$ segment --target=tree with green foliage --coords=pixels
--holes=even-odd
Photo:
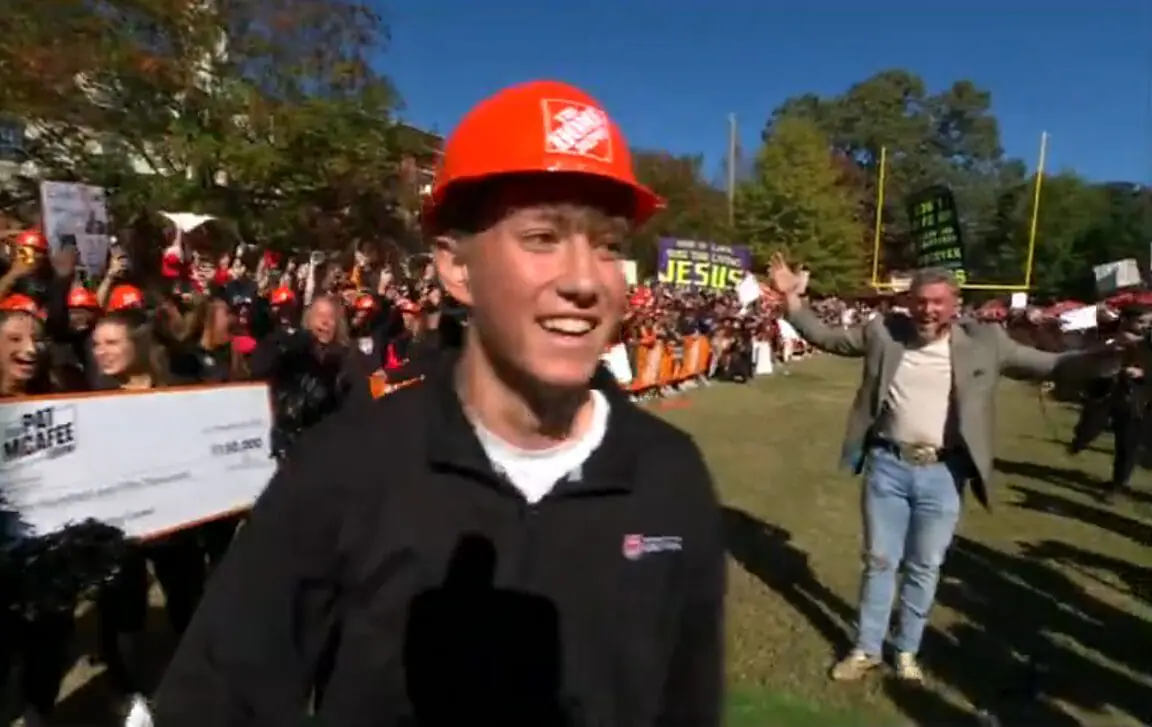
[[[1149,262],[1149,246],[1152,242],[1152,188],[1121,182],[1113,182],[1097,185],[1104,201],[1092,229],[1085,234],[1082,246],[1087,251],[1092,251],[1091,263],[1095,264],[1126,258],[1134,258],[1142,263]],[[1152,268],[1150,264],[1143,269]]]
[[[666,201],[666,206],[631,240],[630,253],[637,262],[642,274],[647,275],[655,272],[658,252],[657,239],[667,237],[722,243],[730,241],[730,232],[727,222],[727,201],[725,193],[708,182],[704,172],[704,160],[702,155],[687,155],[677,156],[666,152],[647,150],[632,150],[633,162],[638,180],[652,189]]]
[[[754,257],[762,263],[772,252],[781,251],[792,260],[806,264],[811,271],[811,289],[818,293],[856,291],[867,282],[869,274],[865,226],[861,224],[855,191],[845,185],[841,166],[832,153],[827,137],[811,119],[798,116],[777,118],[757,157],[751,178],[738,188],[735,228],[737,238],[751,246]]]
[[[1092,230],[1105,208],[1106,199],[1101,189],[1072,172],[1066,172],[1044,178],[1041,214],[1037,218],[1036,246],[1032,263],[1032,294],[1040,298],[1055,297],[1061,294],[1084,293],[1085,283],[1091,288],[1091,268],[1096,262],[1092,251],[1084,247],[1085,236]],[[1004,192],[999,202],[1001,209],[996,227],[986,236],[981,247],[985,256],[985,269],[998,271],[998,281],[1008,285],[1019,285],[1025,280],[1034,195],[1035,177]]]
[[[763,138],[770,139],[778,126],[798,117],[808,119],[823,131],[843,172],[842,180],[856,189],[860,205],[857,218],[870,227],[874,219],[881,148],[887,148],[882,273],[912,268],[915,258],[907,232],[906,197],[919,189],[940,183],[953,190],[961,216],[969,277],[974,282],[1017,285],[1024,281],[1035,181],[1023,161],[1004,156],[989,93],[967,80],[956,81],[940,92],[931,92],[920,77],[903,69],[883,71],[832,97],[802,94],[786,100],[770,117]],[[1069,172],[1047,176],[1043,185],[1033,264],[1033,295],[1041,297],[1092,296],[1091,266],[1131,256],[1145,262],[1152,237],[1152,192],[1126,183],[1093,184]]]
[[[349,0],[114,0],[94,5],[81,0],[13,0],[10,19],[17,31],[0,51],[0,67],[10,70],[0,91],[0,108],[30,124],[26,152],[42,178],[83,181],[112,188],[115,210],[121,223],[156,209],[190,209],[227,218],[245,240],[281,246],[339,244],[382,234],[399,234],[397,170],[403,148],[392,114],[399,100],[388,80],[374,72],[367,59],[383,42],[387,29],[368,5]],[[27,194],[34,194],[36,179],[22,179]]]
[[[799,116],[812,120],[827,136],[838,157],[858,170],[852,177],[860,186],[861,220],[874,220],[881,148],[888,149],[885,191],[883,262],[888,271],[909,268],[915,258],[907,232],[907,217],[903,201],[910,193],[940,183],[953,189],[962,216],[961,223],[969,241],[986,233],[995,218],[996,204],[1002,186],[1017,183],[1023,176],[1023,165],[1004,159],[997,120],[991,111],[991,95],[967,80],[957,81],[940,93],[931,93],[922,78],[906,70],[886,70],[850,87],[844,94],[825,98],[810,93],[790,98],[775,110],[765,129],[766,139],[781,120]]]

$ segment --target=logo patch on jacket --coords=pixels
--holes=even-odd
[[[667,552],[677,552],[683,549],[682,537],[676,536],[647,536],[639,534],[626,534],[622,542],[622,555],[629,560],[638,560],[648,554]]]

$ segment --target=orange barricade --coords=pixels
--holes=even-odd
[[[680,357],[674,355],[671,347],[649,335],[641,339],[634,349],[635,357],[633,379],[626,389],[633,394],[656,393],[661,390],[678,386],[686,382],[706,376],[710,367],[711,345],[707,337],[702,335],[692,335],[684,338]],[[394,383],[389,381],[383,371],[377,371],[370,376],[370,386],[373,398],[379,398],[422,380],[418,378]]]
[[[700,343],[701,337],[697,335],[685,337],[682,364],[678,373],[681,380],[689,380],[695,377],[698,369],[698,360],[700,352]]]
[[[665,346],[663,351],[658,369],[658,385],[662,388],[674,385],[676,374],[676,364],[673,356],[670,350],[671,346]]]
[[[707,336],[699,336],[697,344],[698,355],[696,363],[695,376],[700,377],[706,377],[710,371],[711,349],[710,341]]]
[[[663,346],[660,342],[653,337],[645,337],[638,343],[636,351],[636,364],[633,381],[628,388],[632,393],[641,393],[658,385],[658,378]]]
[[[682,351],[679,356],[675,355],[671,346],[667,346],[652,337],[645,337],[634,347],[635,355],[634,378],[627,388],[633,394],[655,393],[707,375],[710,367],[711,346],[707,336],[693,335],[684,338]]]

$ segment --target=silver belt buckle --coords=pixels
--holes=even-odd
[[[901,459],[915,466],[925,466],[937,463],[939,460],[939,452],[937,448],[926,445],[899,444]]]

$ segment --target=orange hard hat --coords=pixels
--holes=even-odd
[[[49,245],[41,232],[37,229],[29,229],[21,232],[16,235],[12,242],[13,246],[18,247],[31,248],[46,253],[49,249]]]
[[[98,309],[100,306],[96,294],[84,287],[75,287],[69,293],[67,299],[67,305],[70,308],[87,309]]]
[[[366,294],[362,294],[356,298],[353,304],[354,310],[370,312],[376,310],[377,306],[376,300],[372,295]]]
[[[619,187],[621,193],[630,197],[629,216],[634,224],[642,224],[664,204],[653,191],[636,181],[628,144],[616,123],[608,116],[599,102],[583,91],[565,83],[541,80],[524,83],[505,89],[482,101],[467,114],[446,141],[431,192],[424,204],[421,222],[430,233],[440,231],[437,216],[451,190],[463,184],[503,175],[542,174],[568,174],[581,175]]]
[[[33,298],[23,294],[16,293],[6,296],[0,303],[0,310],[8,312],[16,312],[25,313],[42,318],[43,313],[42,309]]]
[[[287,287],[279,287],[270,292],[269,299],[270,305],[275,306],[281,306],[289,304],[295,301],[296,297],[294,291]]]
[[[133,309],[139,309],[144,307],[144,296],[142,291],[138,287],[127,284],[124,284],[114,287],[109,295],[107,306],[108,312],[114,312]]]

